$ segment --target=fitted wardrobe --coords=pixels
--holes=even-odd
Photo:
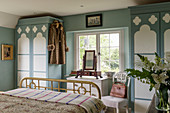
[[[131,17],[131,53],[132,67],[136,68],[140,69],[139,68],[135,66],[135,63],[139,61],[137,54],[140,54],[145,56],[149,58],[149,60],[154,61],[154,53],[156,52],[163,58],[170,58],[170,4],[169,2],[167,3],[163,3],[147,5],[140,6],[130,7]],[[132,80],[132,101],[134,101],[134,112],[137,113],[146,113],[152,98],[154,94],[154,90],[153,89],[150,93],[149,89],[149,85],[142,83],[138,80],[134,80],[134,83]]]
[[[48,16],[43,17],[29,18],[23,19],[19,19],[18,23],[16,27],[16,34],[15,38],[16,48],[15,50],[16,54],[15,61],[16,59],[16,80],[18,85],[19,85],[19,81],[24,77],[33,77],[50,78],[61,79],[62,71],[62,65],[49,64],[48,61],[49,57],[47,47],[48,43],[49,29],[50,24],[55,20],[60,20],[58,21],[62,22],[62,20]],[[44,86],[48,85],[47,84],[46,82],[41,82],[40,84]]]

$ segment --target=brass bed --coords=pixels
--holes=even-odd
[[[0,112],[4,113],[9,112],[15,112],[13,113],[21,112],[23,113],[28,112],[30,113],[37,112],[47,113],[45,112],[52,113],[99,113],[102,111],[106,108],[105,106],[100,99],[101,99],[101,93],[99,88],[95,83],[87,81],[66,80],[62,79],[51,79],[43,78],[25,77],[20,81],[20,85],[18,89],[11,90],[3,93],[0,96]],[[92,86],[96,88],[98,93],[98,98],[94,98],[85,94],[89,93],[89,95],[91,95],[91,91]],[[50,98],[60,94],[61,94],[62,97],[60,97],[61,99],[58,99],[58,96],[53,99],[49,100],[49,97],[44,97],[44,93],[42,96],[38,93],[43,92],[43,90],[46,95],[49,94]],[[58,101],[58,103],[55,99],[56,99],[65,101],[63,98],[64,98],[69,95],[70,97],[67,101],[71,99],[71,101],[75,101],[74,103],[70,102],[69,104],[67,103],[63,103],[62,101]],[[73,87],[72,89],[68,89],[64,87],[60,87],[63,86],[62,83],[71,83]],[[46,81],[47,82],[47,86],[41,86],[42,81]],[[80,87],[76,87],[76,84],[80,84]],[[77,102],[81,102],[81,105],[76,103]],[[87,86],[88,84],[89,88],[85,87],[85,85]],[[37,96],[38,94],[40,97],[35,97],[35,95]],[[46,99],[38,99],[42,97]],[[73,94],[77,92],[79,94]],[[82,101],[81,99],[86,99]],[[83,88],[83,92],[82,94],[82,90]],[[72,93],[69,92],[71,91]],[[19,92],[20,94],[17,93]]]
[[[37,89],[37,88],[39,89],[44,88],[46,91],[46,89],[51,90],[56,90],[60,92],[61,91],[73,91],[74,94],[77,91],[80,95],[80,91],[81,88],[84,89],[84,93],[81,93],[81,94],[86,95],[84,94],[89,93],[91,96],[91,88],[94,87],[97,89],[98,93],[98,98],[101,99],[101,93],[99,88],[95,83],[87,81],[80,81],[72,80],[58,79],[54,79],[42,78],[27,77],[23,78],[20,82],[20,86],[18,87],[22,88],[22,85],[24,81],[25,83],[25,87],[28,88],[32,88]],[[73,88],[71,89],[64,88],[60,88],[61,84],[62,83],[71,83],[73,84]],[[40,82],[43,81],[49,81],[48,86],[46,87],[44,86],[40,86]],[[78,87],[78,89],[74,88],[76,87],[76,83],[82,84],[80,85],[82,86]],[[89,85],[89,88],[88,89],[82,85],[86,85],[84,84]],[[54,88],[54,83],[57,83],[57,86],[56,84]],[[47,87],[49,86],[50,86],[52,87]],[[30,81],[31,79],[31,83]],[[37,81],[37,85],[36,83]]]

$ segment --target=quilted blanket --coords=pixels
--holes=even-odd
[[[59,92],[47,90],[41,90],[22,88],[18,88],[20,89],[17,89],[9,91],[2,93],[1,97],[0,98],[0,103],[2,103],[4,101],[6,104],[5,100],[1,99],[2,96],[8,100],[8,97],[12,98],[20,102],[14,104],[14,106],[16,106],[15,104],[21,104],[26,105],[29,107],[35,106],[30,104],[37,103],[36,106],[42,106],[52,104],[56,104],[57,107],[59,104],[60,103],[64,104],[64,109],[67,109],[67,113],[68,113],[68,107],[69,109],[71,113],[82,113],[86,111],[86,112],[91,113],[97,113],[104,109],[105,107],[101,100],[95,98],[89,97],[91,96],[80,95],[69,93]],[[73,106],[74,111],[71,112],[71,109],[70,105]],[[29,109],[25,107],[27,106],[23,106],[26,111]],[[9,108],[9,106],[6,106],[6,108]],[[39,105],[38,105],[38,103],[41,104],[43,105]],[[63,112],[64,113],[63,109],[61,112],[62,113]],[[14,107],[13,107],[13,109],[17,109]],[[32,108],[28,110],[31,110],[32,112]],[[52,108],[55,109],[55,108],[56,107]],[[78,108],[78,110],[75,109]],[[42,103],[43,101],[43,104]],[[29,106],[28,104],[29,103]],[[45,103],[47,104],[44,104]],[[51,109],[51,106],[50,107]]]

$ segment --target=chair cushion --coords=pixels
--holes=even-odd
[[[126,98],[121,98],[109,96],[102,96],[102,100],[105,105],[109,107],[120,108],[128,105],[128,99]]]

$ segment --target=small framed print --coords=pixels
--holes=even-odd
[[[6,45],[2,44],[2,49],[1,53],[2,51],[1,55],[1,59],[4,60],[13,60],[13,45]]]
[[[87,15],[86,18],[86,27],[95,27],[102,26],[102,14],[96,14],[94,15]]]

